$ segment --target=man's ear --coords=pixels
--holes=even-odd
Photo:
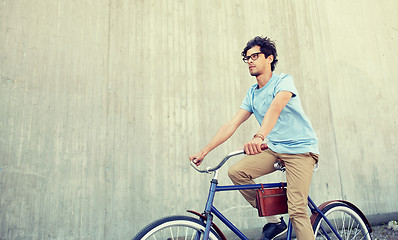
[[[274,56],[273,55],[269,55],[267,58],[268,62],[271,63],[273,62],[274,58]]]

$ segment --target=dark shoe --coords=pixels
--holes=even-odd
[[[280,236],[286,232],[287,232],[287,226],[283,219],[282,217],[280,223],[268,223],[263,227],[263,231],[261,239],[264,240],[272,240]]]

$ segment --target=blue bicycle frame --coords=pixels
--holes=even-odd
[[[240,238],[246,240],[250,240],[246,236],[225,217],[217,208],[213,206],[213,202],[216,192],[240,190],[257,189],[261,188],[263,185],[263,188],[273,188],[282,187],[287,185],[287,183],[270,183],[266,184],[240,185],[222,186],[218,186],[217,172],[215,178],[212,179],[209,192],[208,198],[206,203],[205,210],[204,214],[206,219],[206,227],[204,235],[204,239],[208,239],[211,227],[213,220],[213,214],[218,218],[233,232]],[[308,205],[312,213],[316,213],[320,214],[325,221],[329,226],[337,237],[341,240],[343,240],[336,230],[322,212],[315,204],[309,196],[308,199]],[[290,240],[292,236],[292,224],[289,219],[287,235],[286,239]],[[321,225],[321,230],[326,234],[324,235],[328,237],[325,231]]]

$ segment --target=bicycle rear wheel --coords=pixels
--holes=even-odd
[[[343,203],[331,203],[325,207],[322,211],[329,221],[335,230],[336,230],[343,240],[353,239],[358,240],[372,240],[368,229],[365,223],[357,212],[353,209],[347,205]],[[339,239],[334,233],[328,224],[327,224],[320,214],[319,214],[313,224],[313,228],[315,236],[315,239]]]
[[[191,217],[183,216],[172,216],[170,217],[162,218],[150,224],[140,231],[132,240],[160,239],[165,240],[165,239],[176,240],[185,240],[190,239],[195,240],[203,239],[205,230],[205,224],[199,220]],[[216,233],[212,230],[210,233],[209,238],[211,240],[218,240],[219,238]]]

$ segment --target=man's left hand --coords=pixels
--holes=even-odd
[[[257,138],[254,138],[250,141],[244,144],[244,150],[247,155],[254,155],[262,152],[262,148],[263,140],[261,138],[255,137]]]

